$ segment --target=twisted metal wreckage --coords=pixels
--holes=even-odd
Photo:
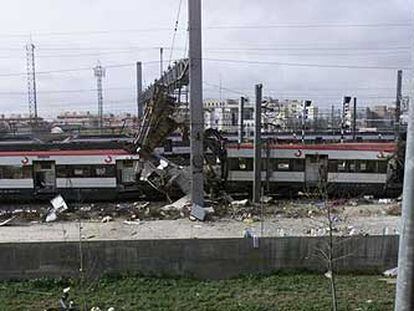
[[[140,99],[145,105],[144,113],[139,130],[132,144],[127,146],[128,152],[139,154],[142,160],[135,166],[135,171],[140,180],[145,181],[158,191],[167,195],[172,192],[179,190],[185,195],[189,195],[191,190],[191,172],[189,166],[180,166],[155,152],[155,148],[160,146],[165,142],[169,135],[176,131],[180,131],[185,139],[189,130],[188,114],[189,110],[188,102],[181,103],[181,88],[189,84],[188,70],[189,66],[189,59],[182,59],[169,68],[160,79],[150,86],[143,92]],[[225,146],[225,139],[215,129],[207,129],[204,133],[204,170],[206,181],[206,190],[210,193],[215,193],[222,189],[227,179],[227,154]],[[172,95],[178,89],[178,96]]]

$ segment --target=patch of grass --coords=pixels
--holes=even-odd
[[[89,309],[93,306],[99,306],[103,311],[112,306],[117,310],[252,310],[330,310],[331,305],[328,279],[321,275],[301,273],[302,274],[276,274],[268,276],[248,276],[231,280],[215,281],[202,281],[187,279],[135,277],[131,276],[115,277],[105,277],[96,282],[81,285],[78,281],[70,280],[40,280],[21,282],[6,282],[0,283],[0,310],[44,310],[50,308],[57,308],[62,289],[68,286],[72,287],[71,298],[78,304],[85,300]],[[340,275],[337,279],[339,306],[339,310],[393,310],[395,287],[379,280],[380,276],[370,275]]]

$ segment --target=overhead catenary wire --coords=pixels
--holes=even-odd
[[[407,28],[413,25],[409,20],[404,22],[389,22],[367,23],[319,23],[296,24],[292,23],[288,24],[267,24],[245,25],[205,25],[202,30],[239,30],[237,29],[245,30],[249,29],[252,30],[275,29],[315,29],[338,28],[364,28],[368,29],[387,28]],[[106,35],[116,33],[129,33],[140,32],[145,33],[171,31],[170,27],[153,27],[151,28],[117,29],[107,30],[109,29],[93,30],[71,31],[60,31],[52,32],[32,31],[30,32],[32,37],[75,36]],[[13,37],[20,38],[27,38],[27,33],[0,34],[0,37],[13,38]],[[185,29],[179,29],[176,31],[185,31]]]
[[[178,8],[177,15],[175,22],[173,35],[171,45],[169,59],[168,64],[171,65],[171,63],[173,55],[174,48],[176,37],[176,35],[178,31],[180,15],[181,14],[182,0],[179,0],[179,4]]]
[[[69,68],[52,70],[40,71],[36,72],[36,75],[41,75],[58,73],[73,72],[84,71],[88,71],[92,70],[92,67],[77,67],[75,68]],[[135,66],[135,63],[126,63],[122,64],[115,64],[105,65],[105,68],[115,68],[130,67]],[[24,76],[28,73],[21,72],[19,73],[0,73],[0,77],[22,76]],[[157,64],[160,62],[158,61],[147,61],[142,63],[146,64]]]
[[[209,58],[203,58],[203,61],[224,63],[233,64],[259,65],[274,65],[281,66],[304,67],[329,68],[346,69],[356,69],[379,70],[399,70],[397,69],[411,70],[410,66],[382,66],[374,65],[370,66],[364,65],[354,65],[348,64],[344,65],[338,64],[325,64],[311,63],[289,62],[266,61],[256,60],[243,60],[231,59]]]

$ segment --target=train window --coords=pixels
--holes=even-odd
[[[95,175],[91,177],[115,177],[115,166],[111,165],[107,165],[103,166],[97,166],[94,168],[95,174]]]
[[[40,169],[43,170],[51,170],[52,168],[52,164],[49,162],[40,162],[39,165],[40,165]]]
[[[304,160],[302,159],[292,159],[291,161],[291,165],[292,171],[298,171],[296,172],[304,171]]]
[[[359,170],[360,172],[364,172],[367,171],[367,163],[365,162],[361,162],[363,161],[359,162]]]
[[[19,166],[0,166],[0,178],[3,179],[18,179],[31,178],[32,174],[31,166],[27,166],[23,167]]]
[[[101,176],[99,177],[105,176],[106,170],[106,168],[104,167],[97,167],[96,169],[95,167],[95,172],[96,176]]]
[[[349,161],[349,165],[348,170],[350,172],[356,172],[356,165],[355,161]]]
[[[337,171],[340,172],[345,172],[346,170],[346,161],[339,161],[339,163],[337,165]]]
[[[380,161],[376,162],[378,163],[378,168],[377,172],[383,174],[385,174],[387,171],[387,161]]]
[[[239,169],[241,170],[252,171],[253,169],[253,159],[251,158],[239,158]]]
[[[278,160],[277,165],[277,170],[280,171],[289,171],[290,169],[290,161],[288,160]]]
[[[339,161],[333,160],[329,160],[328,165],[328,171],[331,172],[337,172],[337,162]]]
[[[367,167],[366,172],[369,173],[373,173],[377,172],[377,167],[376,162],[378,161],[367,161]]]
[[[88,166],[84,165],[80,166],[62,165],[56,166],[56,174],[58,178],[72,178],[109,177],[115,177],[115,169],[114,165],[92,165]]]
[[[70,177],[70,166],[66,166],[61,165],[57,166],[56,167],[56,175],[59,179],[60,178]]]
[[[90,175],[90,168],[87,166],[80,166],[75,168],[74,168],[73,172],[73,176],[76,177],[89,177]]]
[[[26,179],[31,178],[32,178],[32,166],[23,166],[22,169],[22,177]]]
[[[239,159],[237,158],[229,158],[228,160],[228,164],[229,170],[239,170]]]
[[[131,160],[126,160],[124,161],[123,162],[123,167],[128,168],[126,167],[130,168],[133,167],[134,162]]]

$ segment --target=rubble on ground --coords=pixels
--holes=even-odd
[[[398,273],[398,267],[394,267],[396,268],[389,269],[383,272],[383,275],[387,277],[397,277]]]
[[[59,214],[63,213],[64,211],[68,210],[68,207],[65,201],[61,195],[58,195],[50,201],[50,202],[52,206],[47,212],[45,219],[46,222],[52,222],[57,220]]]

